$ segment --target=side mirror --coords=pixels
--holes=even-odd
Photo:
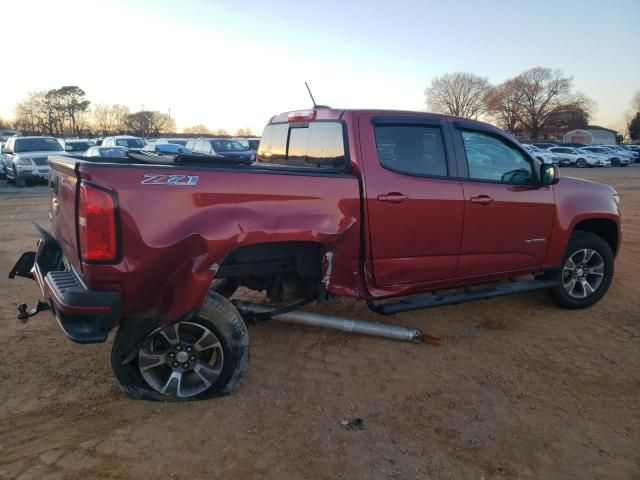
[[[73,147],[70,145],[66,145],[65,147],[65,151],[67,152],[71,152],[73,151]]]
[[[543,163],[540,167],[540,177],[542,185],[554,185],[558,183],[560,178],[560,171],[557,165],[547,163]]]

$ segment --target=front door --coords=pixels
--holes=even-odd
[[[453,134],[457,136],[456,145],[462,145],[462,158],[466,163],[466,178],[462,180],[465,202],[464,227],[457,273],[458,277],[470,277],[498,273],[534,269],[541,266],[548,247],[555,209],[552,187],[540,185],[536,171],[536,163],[514,142],[496,132],[478,130],[471,128],[455,128]]]
[[[462,230],[464,201],[462,187],[452,170],[453,160],[453,149],[446,125],[438,118],[423,116],[409,116],[378,117],[366,115],[359,118],[365,185],[365,195],[369,233],[369,247],[376,287],[386,287],[395,285],[428,283],[451,278],[455,275]]]

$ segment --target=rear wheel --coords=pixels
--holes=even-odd
[[[615,167],[618,166],[620,166],[620,160],[616,158],[612,158],[614,159],[611,159],[611,165]]]
[[[552,296],[557,303],[564,308],[577,309],[589,307],[599,301],[606,293],[611,283],[614,270],[614,258],[610,247],[607,242],[597,235],[588,232],[576,231],[572,236],[566,251],[561,269],[557,274],[559,285],[551,289]]]
[[[215,293],[210,293],[202,307],[190,318],[169,326],[158,326],[152,322],[129,321],[118,329],[112,351],[112,368],[123,391],[134,398],[159,401],[182,401],[203,399],[230,394],[237,389],[248,367],[249,359],[248,333],[241,315],[229,301]]]
[[[587,165],[586,160],[581,158],[577,160],[577,167],[580,168],[585,168]]]

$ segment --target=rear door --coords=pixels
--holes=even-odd
[[[451,141],[447,125],[439,118],[426,116],[378,116],[368,114],[358,117],[365,183],[365,196],[374,279],[377,288],[403,284],[420,284],[452,278],[455,274],[462,232],[464,201],[462,187],[457,178]]]
[[[464,191],[465,219],[457,274],[461,277],[471,277],[506,272],[521,271],[541,267],[547,249],[555,211],[554,196],[552,186],[541,186],[538,179],[537,164],[518,144],[497,130],[489,128],[485,129],[474,123],[455,122],[453,132],[461,175],[461,183]]]

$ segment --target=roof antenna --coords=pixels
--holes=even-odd
[[[324,108],[330,108],[329,106],[316,104],[315,100],[313,96],[309,86],[307,82],[305,80],[305,85],[312,100],[313,104],[313,108],[317,109]]]
[[[317,105],[311,91],[309,86],[307,82],[305,80],[305,85],[311,98],[313,103],[313,104],[314,109]]]

